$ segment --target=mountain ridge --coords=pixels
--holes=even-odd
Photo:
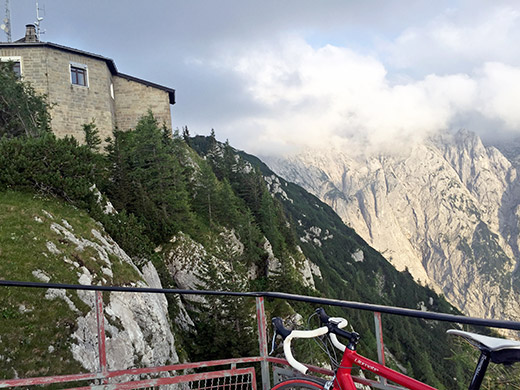
[[[345,152],[334,154],[310,150],[288,158],[264,158],[270,167],[281,176],[302,186],[333,207],[347,225],[351,226],[370,244],[382,253],[400,270],[409,269],[415,279],[434,288],[467,314],[475,316],[520,319],[520,312],[514,305],[517,289],[516,258],[518,254],[518,202],[520,194],[516,169],[496,147],[485,147],[479,137],[465,129],[453,134],[440,134],[399,153],[370,156],[360,160]]]

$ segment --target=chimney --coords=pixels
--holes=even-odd
[[[38,36],[37,36],[36,32],[36,28],[34,24],[27,24],[26,27],[26,32],[24,40],[26,42],[39,42]]]

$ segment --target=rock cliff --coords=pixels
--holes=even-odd
[[[468,131],[462,130],[455,134],[441,134],[401,151],[357,158],[346,151],[307,151],[295,156],[284,158],[265,158],[269,165],[281,176],[302,186],[333,207],[345,222],[401,270],[408,268],[416,280],[434,287],[468,315],[493,318],[520,319],[520,310],[516,304],[518,285],[515,272],[518,255],[520,190],[518,186],[517,171],[498,149],[484,146],[479,137]]]
[[[131,259],[105,231],[103,227],[75,208],[53,200],[46,200],[20,193],[3,192],[1,196],[1,216],[0,253],[3,259],[0,272],[3,279],[86,285],[120,285],[161,288],[159,277],[152,263],[144,264],[140,271]],[[99,363],[96,306],[96,293],[91,291],[52,289],[16,289],[4,288],[0,298],[2,305],[2,342],[0,346],[0,371],[3,377],[22,377],[99,371]],[[164,295],[115,292],[103,292],[107,360],[108,370],[171,364],[179,361],[175,347],[175,341],[168,313],[168,304]]]

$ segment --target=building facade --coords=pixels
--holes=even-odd
[[[171,129],[170,105],[175,104],[175,90],[118,72],[113,59],[52,43],[39,41],[33,25],[27,25],[25,37],[13,43],[0,43],[0,61],[13,63],[13,69],[24,81],[29,82],[36,92],[47,95],[49,103],[53,105],[51,110],[52,128],[58,137],[72,135],[81,142],[84,140],[83,125],[94,121],[102,139],[112,135],[113,129],[126,130],[135,127],[139,118],[151,110],[160,123]]]

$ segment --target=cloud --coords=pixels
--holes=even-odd
[[[243,81],[244,89],[251,100],[265,108],[260,116],[248,115],[237,117],[233,124],[224,126],[223,133],[244,132],[254,135],[254,140],[243,146],[248,150],[265,154],[275,152],[286,152],[309,146],[326,146],[335,140],[345,142],[355,139],[364,139],[368,144],[399,139],[419,138],[433,131],[446,128],[457,111],[469,109],[475,101],[477,84],[469,76],[461,74],[442,77],[431,75],[420,81],[394,85],[390,84],[384,65],[373,57],[361,55],[347,48],[328,45],[315,49],[300,38],[291,35],[274,45],[266,45],[245,51],[234,57],[227,57],[220,62],[213,60],[213,66],[232,69]]]
[[[479,87],[479,109],[485,117],[501,120],[509,130],[515,130],[520,133],[520,110],[518,105],[520,101],[520,68],[507,65],[500,63],[495,62],[491,63],[486,63],[480,72]]]
[[[430,74],[418,80],[408,79],[397,83],[391,81],[384,64],[373,56],[362,55],[348,48],[329,45],[314,49],[303,38],[293,35],[285,37],[274,44],[268,43],[230,55],[211,59],[211,66],[221,69],[230,69],[242,82],[242,98],[263,109],[255,113],[246,111],[218,127],[217,134],[240,141],[238,146],[251,152],[265,155],[292,152],[303,148],[335,145],[341,147],[352,147],[354,141],[377,148],[387,148],[399,142],[405,144],[441,130],[458,129],[461,118],[481,117],[507,130],[520,129],[520,112],[515,105],[520,99],[520,68],[496,62],[485,63],[472,72],[443,75]],[[208,65],[208,61],[200,61],[201,66]]]
[[[448,8],[443,11],[423,25],[406,27],[394,40],[380,42],[379,49],[385,57],[385,62],[394,69],[426,74],[431,72],[440,73],[466,72],[471,70],[477,64],[492,61],[511,63],[520,65],[520,56],[518,52],[511,49],[511,43],[516,41],[520,33],[520,13],[517,6],[502,2],[483,4],[476,2],[458,2],[458,8]]]

